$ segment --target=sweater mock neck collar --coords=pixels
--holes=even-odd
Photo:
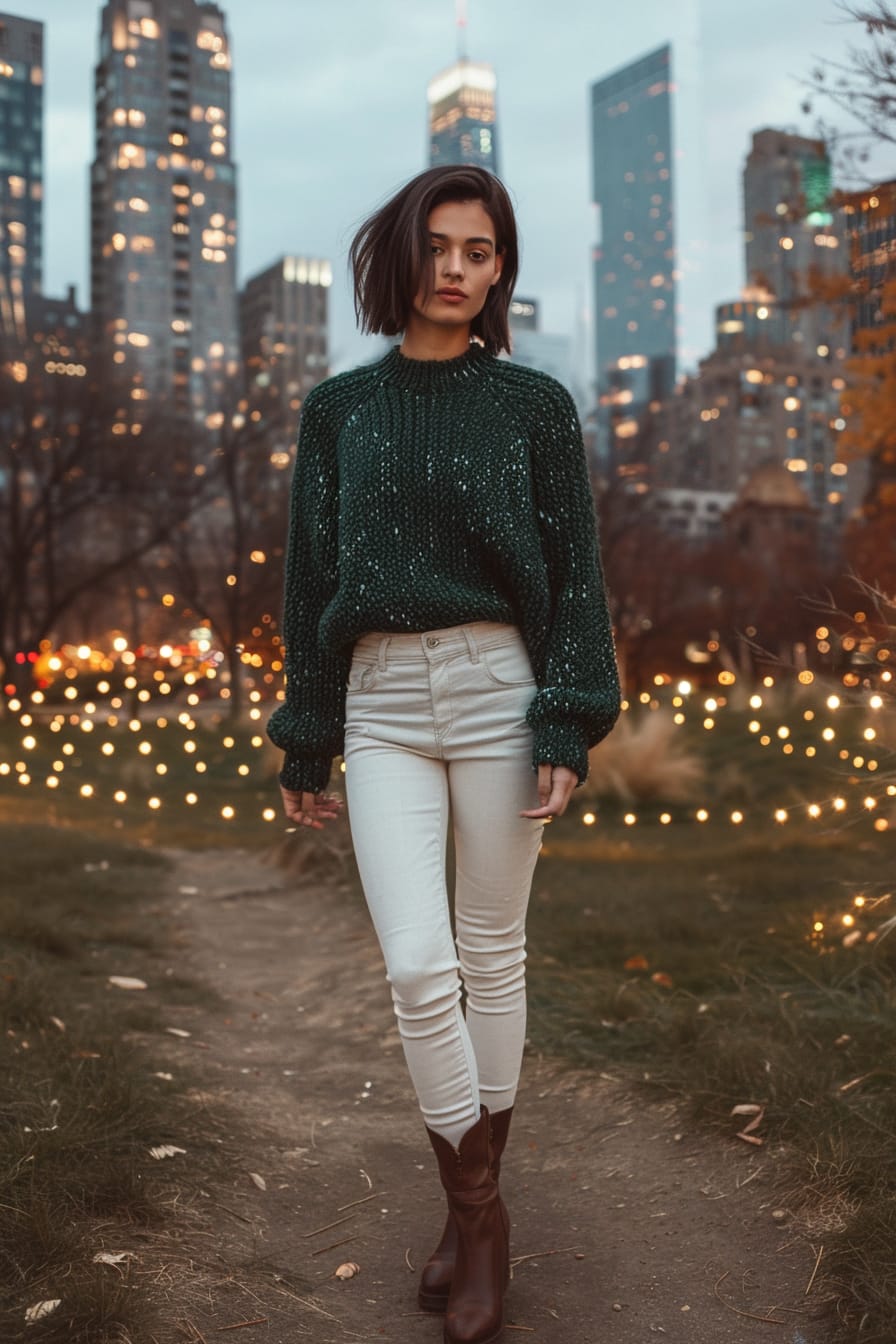
[[[492,357],[481,345],[472,341],[467,350],[457,356],[446,359],[415,359],[401,354],[399,345],[393,346],[380,362],[380,367],[386,375],[390,384],[422,393],[430,393],[457,389],[475,379]]]

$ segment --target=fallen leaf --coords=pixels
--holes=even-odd
[[[34,1323],[49,1315],[58,1308],[61,1303],[61,1299],[48,1299],[37,1303],[27,1309],[25,1313],[25,1321],[28,1325]]]
[[[762,1138],[743,1131],[736,1134],[736,1136],[744,1141],[757,1146],[761,1146],[765,1143]]]
[[[180,1147],[169,1144],[162,1144],[150,1148],[148,1151],[153,1158],[159,1160],[181,1154],[185,1154],[186,1150]]]
[[[173,1081],[173,1074],[162,1071],[156,1071],[151,1075],[163,1080],[169,1081]]]
[[[143,990],[147,988],[147,983],[141,979],[134,977],[113,975],[108,977],[108,983],[114,986],[122,989],[139,990]]]
[[[191,1036],[190,1031],[174,1027],[166,1027],[166,1032],[181,1038],[186,1038]]]
[[[672,988],[674,984],[671,976],[666,973],[657,971],[653,973],[650,978],[653,983],[665,988]]]
[[[334,1277],[344,1281],[360,1273],[360,1266],[354,1262],[345,1262],[338,1267],[334,1272]]]
[[[60,1032],[65,1033],[66,1029],[65,1023],[59,1017],[51,1015],[49,1019],[57,1028]]]
[[[730,1115],[754,1115],[761,1114],[763,1108],[760,1104],[746,1103],[733,1106]]]
[[[628,958],[624,963],[623,969],[628,971],[639,970],[647,970],[649,965],[648,960],[642,955],[635,955]]]
[[[254,1172],[250,1172],[249,1175],[254,1184],[261,1190],[266,1190],[267,1188],[265,1179],[259,1174]]]
[[[199,888],[195,886],[181,886],[178,888],[179,894],[188,895],[195,895],[199,893]]]
[[[93,1263],[97,1263],[113,1265],[118,1265],[137,1258],[135,1254],[131,1252],[123,1252],[117,1253],[101,1251],[95,1254],[93,1258]]]

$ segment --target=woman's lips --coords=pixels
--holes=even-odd
[[[466,295],[460,293],[449,291],[437,291],[437,296],[443,301],[452,304],[458,304],[465,301]]]

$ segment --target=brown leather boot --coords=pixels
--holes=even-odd
[[[438,1161],[441,1181],[456,1225],[457,1241],[454,1272],[446,1306],[444,1344],[494,1344],[503,1332],[503,1298],[509,1259],[507,1232],[491,1165],[490,1120],[487,1108],[482,1107],[479,1119],[462,1137],[457,1149],[441,1135],[427,1127],[427,1133]]]
[[[442,1236],[435,1250],[423,1268],[418,1295],[418,1304],[424,1311],[445,1312],[453,1274],[457,1247],[457,1230],[453,1215],[449,1208]],[[507,1141],[513,1110],[513,1106],[490,1114],[491,1126],[491,1168],[495,1181],[499,1181],[501,1160]],[[499,1200],[506,1234],[509,1241],[509,1216],[499,1191]],[[509,1277],[509,1262],[505,1280],[505,1288]]]

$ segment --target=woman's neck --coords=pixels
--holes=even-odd
[[[452,359],[466,352],[470,344],[470,324],[463,324],[459,326],[442,326],[428,322],[424,324],[414,319],[416,315],[412,314],[409,320],[399,350],[406,358],[422,360]]]

